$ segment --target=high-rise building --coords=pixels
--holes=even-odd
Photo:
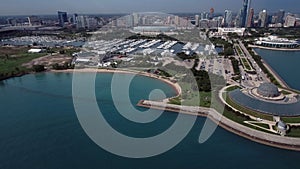
[[[78,18],[78,14],[74,13],[76,14],[73,14],[73,24],[77,24]]]
[[[259,22],[260,22],[259,26],[262,27],[266,27],[268,23],[268,18],[267,11],[266,10],[262,10],[259,14]]]
[[[288,15],[285,19],[284,27],[295,27],[296,21],[296,17],[292,16],[293,15]]]
[[[243,23],[243,16],[244,18],[243,14],[244,10],[242,9],[240,9],[240,11],[236,17],[234,21],[235,28],[236,27],[244,27],[242,23]]]
[[[215,12],[214,8],[211,8],[210,10],[209,19],[213,19],[214,15],[214,10]]]
[[[195,25],[198,26],[199,26],[200,16],[199,15],[195,15]]]
[[[87,17],[86,20],[87,25],[85,26],[89,29],[96,29],[98,26],[98,22],[96,18],[91,17]]]
[[[276,17],[277,15],[277,19],[276,23],[282,23],[283,25],[284,21],[285,11],[283,10],[279,10],[281,11],[277,12]]]
[[[68,22],[67,12],[64,12],[58,11],[58,18],[59,24],[62,28],[63,26],[64,28],[65,22]]]
[[[179,16],[175,16],[175,25],[178,26],[180,25],[180,20]]]
[[[251,2],[251,0],[244,0],[243,4],[243,8],[242,8],[240,24],[241,27],[245,27],[247,23],[248,13],[249,13],[249,9]]]
[[[77,29],[84,29],[88,26],[85,25],[87,25],[86,21],[86,17],[84,16],[78,16],[77,19]]]
[[[134,27],[134,16],[132,15],[128,15],[126,19],[126,26],[129,27]]]
[[[140,14],[136,13],[131,14],[133,15],[133,22],[134,26],[138,26],[139,22],[139,15]]]
[[[17,26],[18,22],[17,23],[17,19],[8,18],[7,21],[8,24],[12,26]]]
[[[209,18],[209,13],[205,12],[202,12],[200,15],[200,20],[207,19]]]
[[[254,10],[255,9],[251,8],[248,15],[247,24],[246,26],[249,28],[249,27],[253,27],[253,25],[254,21],[253,23],[254,17],[253,19],[254,15]]]
[[[35,16],[31,16],[27,18],[28,20],[28,22],[30,26],[34,26],[41,25],[41,19],[40,21],[39,17]]]
[[[232,11],[228,10],[225,10],[224,21],[224,26],[227,27],[231,27],[232,23]]]

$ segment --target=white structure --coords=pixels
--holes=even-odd
[[[264,10],[260,12],[259,15],[260,27],[266,27],[267,25],[268,17],[267,12],[268,11]]]
[[[218,35],[221,36],[225,36],[229,33],[236,33],[240,36],[243,36],[245,31],[245,28],[218,28]]]
[[[289,15],[288,15],[285,20],[284,27],[294,27],[296,22],[296,17]]]
[[[268,47],[279,48],[295,48],[299,46],[298,42],[296,41],[290,40],[283,38],[279,38],[276,36],[270,36],[268,37],[260,38],[256,41],[256,45]]]
[[[40,53],[44,50],[40,49],[31,49],[27,51],[29,52],[27,53]]]

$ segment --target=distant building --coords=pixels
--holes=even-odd
[[[73,14],[73,24],[77,24],[78,18],[78,14],[74,13],[76,14]]]
[[[202,19],[204,20],[200,20],[199,25],[200,28],[204,29],[209,28],[209,20],[207,19]]]
[[[225,10],[224,21],[224,27],[231,27],[232,25],[232,11],[228,10]]]
[[[207,19],[209,19],[209,14],[206,12],[202,12],[200,15],[200,20]]]
[[[279,10],[281,11],[277,12],[276,17],[277,15],[277,19],[275,23],[279,23],[283,24],[284,22],[285,11],[283,10]]]
[[[229,34],[230,33],[235,33],[239,35],[239,36],[243,36],[245,31],[245,28],[218,28],[218,35],[221,36],[225,36]]]
[[[17,26],[18,23],[16,19],[9,18],[8,20],[7,18],[7,24],[11,25],[12,26]]]
[[[63,26],[64,28],[65,22],[68,22],[67,12],[64,12],[58,11],[58,18],[59,24],[62,28]]]
[[[262,10],[259,14],[259,22],[260,22],[259,26],[262,27],[262,28],[267,26],[268,22],[268,18],[267,11],[266,10]]]
[[[31,16],[27,18],[28,20],[29,26],[36,26],[41,25],[41,19],[40,21],[39,17],[35,16]]]
[[[212,8],[210,9],[209,18],[210,20],[214,18],[214,10],[215,12],[214,8]]]
[[[254,20],[253,16],[254,18],[254,10],[255,9],[251,8],[248,15],[247,24],[246,26],[249,28],[253,27]]]
[[[295,28],[296,27],[300,27],[300,18],[296,18]]]
[[[77,28],[78,29],[85,29],[87,24],[86,21],[85,16],[78,16],[77,19],[77,26],[76,24]]]
[[[96,18],[91,17],[87,17],[86,19],[87,27],[86,25],[87,29],[93,30],[91,29],[96,29],[98,26],[98,22]]]
[[[241,16],[240,25],[241,27],[245,27],[247,23],[247,19],[250,5],[251,1],[252,0],[244,0],[243,5],[243,9],[241,11]]]
[[[137,13],[133,13],[133,24],[134,26],[138,26],[139,24],[139,14]]]
[[[180,25],[180,20],[179,16],[175,16],[175,25],[178,26]]]
[[[199,15],[195,15],[195,26],[199,26],[200,16]]]
[[[284,27],[295,27],[296,21],[296,17],[292,16],[293,15],[288,15],[285,20]]]

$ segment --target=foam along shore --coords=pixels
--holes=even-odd
[[[210,108],[183,106],[168,104],[162,102],[142,100],[138,104],[138,106],[142,107],[155,109],[178,113],[182,113],[188,115],[192,115],[196,116],[207,117],[215,123],[223,128],[228,131],[243,137],[256,142],[266,145],[283,149],[298,151],[300,151],[300,138],[284,137],[277,135],[267,133],[250,128],[237,123],[225,117],[214,109]]]
[[[170,80],[171,79],[164,78],[160,76],[145,72],[138,71],[127,69],[126,70],[122,69],[103,69],[89,68],[86,68],[82,69],[75,69],[57,70],[51,70],[51,72],[58,73],[97,73],[115,73],[139,75],[144,76],[155,79],[159,80],[170,85],[176,92],[176,96],[172,97],[173,98],[180,96],[182,94],[182,90],[179,84],[176,81],[175,83]],[[166,102],[172,98],[168,98],[163,101]]]

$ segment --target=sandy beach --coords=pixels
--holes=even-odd
[[[169,84],[176,92],[176,96],[172,97],[173,98],[180,96],[182,94],[182,90],[179,84],[177,83],[172,82],[168,79],[164,78],[160,76],[145,72],[142,72],[133,70],[111,69],[101,69],[89,68],[86,68],[82,69],[76,69],[58,70],[51,70],[51,72],[58,73],[74,73],[78,72],[83,73],[117,73],[130,74],[144,76],[162,81],[165,83]],[[165,100],[172,99],[170,98],[169,98]]]

